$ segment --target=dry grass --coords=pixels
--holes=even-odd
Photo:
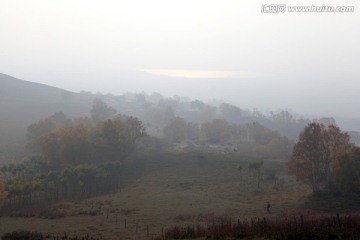
[[[196,153],[182,154],[152,152],[133,156],[123,175],[125,186],[116,194],[78,201],[64,203],[67,217],[52,219],[45,219],[37,217],[29,218],[4,217],[0,218],[0,235],[10,231],[22,229],[41,232],[45,234],[60,235],[65,232],[70,236],[83,236],[87,234],[105,239],[149,239],[161,235],[162,230],[175,225],[185,225],[202,223],[214,216],[224,216],[234,219],[248,219],[261,217],[274,218],[285,214],[298,208],[306,199],[309,194],[307,188],[285,175],[283,163],[274,161],[265,163],[264,169],[273,165],[280,169],[280,175],[286,180],[280,190],[273,189],[273,181],[268,181],[261,184],[259,188],[246,182],[246,175],[242,176],[242,182],[237,166],[242,165],[245,172],[249,160],[234,153],[229,155],[215,154],[200,154]],[[272,203],[271,212],[267,214],[266,207],[267,202]]]

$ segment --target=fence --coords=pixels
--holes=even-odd
[[[106,222],[114,224],[119,231],[131,236],[135,239],[149,239],[156,240],[179,239],[204,238],[223,239],[221,238],[242,239],[264,238],[267,239],[291,239],[295,240],[299,239],[360,239],[360,214],[348,214],[340,215],[339,213],[335,214],[289,215],[279,218],[260,218],[247,220],[235,219],[224,217],[209,216],[196,223],[189,224],[181,226],[157,226],[154,224],[150,225],[145,222],[127,219],[127,215],[120,215],[118,211],[111,211],[108,208],[104,217]],[[60,239],[67,240],[78,240],[82,239],[87,240],[100,240],[105,239],[100,232],[97,236],[92,236],[88,234],[84,236],[68,236],[66,233],[62,236],[48,235],[42,238],[25,238],[28,239],[49,239],[56,240]],[[24,235],[31,236],[35,233],[16,231],[8,234],[8,238],[2,239],[15,239],[14,236]]]
[[[163,240],[168,239],[211,238],[227,237],[236,238],[247,238],[260,237],[276,239],[304,239],[316,237],[320,239],[360,239],[360,215],[345,215],[341,216],[338,212],[336,215],[316,215],[306,216],[302,215],[296,216],[289,216],[282,218],[271,218],[273,219],[262,218],[247,220],[224,218],[214,218],[205,222],[181,226],[163,227],[155,227],[151,228],[149,224],[138,222],[134,222],[130,223],[125,217],[121,222],[117,213],[115,216],[115,224],[122,224],[125,231],[133,231],[133,234],[140,234],[150,239]]]

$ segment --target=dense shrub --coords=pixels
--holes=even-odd
[[[42,233],[36,232],[32,232],[24,230],[21,230],[17,231],[12,231],[14,232],[4,234],[1,238],[3,240],[40,240],[44,239]]]

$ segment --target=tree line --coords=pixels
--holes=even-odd
[[[95,100],[91,112],[91,117],[84,117],[70,120],[65,114],[60,112],[30,125],[27,130],[27,143],[26,147],[28,155],[23,162],[9,164],[2,167],[4,182],[0,182],[0,199],[6,199],[7,203],[14,206],[57,200],[98,195],[118,190],[121,180],[121,174],[123,159],[136,149],[138,140],[147,135],[145,127],[138,118],[124,115],[116,115],[116,110],[108,106],[100,100]],[[307,125],[301,133],[296,145],[290,140],[256,122],[243,124],[230,123],[223,119],[217,119],[199,124],[188,122],[183,118],[174,116],[169,119],[163,129],[163,137],[169,143],[178,143],[185,140],[208,145],[226,145],[240,147],[269,157],[283,157],[290,156],[290,160],[287,164],[290,173],[295,175],[297,179],[308,184],[314,193],[329,191],[336,193],[360,191],[360,148],[350,143],[349,135],[334,125],[313,122]]]
[[[311,120],[300,118],[286,110],[278,112],[271,112],[268,114],[263,113],[255,109],[253,110],[247,110],[231,104],[222,102],[212,102],[211,104],[205,103],[199,100],[194,100],[186,99],[174,96],[173,98],[156,98],[156,101],[151,101],[149,96],[143,95],[142,101],[139,102],[132,107],[126,109],[131,109],[134,114],[148,123],[152,129],[163,128],[172,118],[177,117],[183,118],[187,122],[200,125],[206,122],[211,122],[216,119],[221,119],[226,121],[230,124],[245,124],[257,122],[269,129],[279,132],[282,135],[294,140],[296,139],[299,133]],[[137,97],[133,97],[133,99],[140,99]],[[149,104],[144,104],[144,102]]]
[[[168,122],[163,129],[164,138],[168,144],[175,144],[183,142],[198,144],[208,145],[228,146],[237,151],[244,151],[256,154],[270,157],[285,158],[290,157],[294,142],[288,138],[275,131],[269,129],[257,122],[242,124],[229,123],[229,122],[223,119],[217,119],[199,124],[188,122],[183,118],[179,117],[173,117]]]

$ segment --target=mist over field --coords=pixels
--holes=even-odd
[[[357,108],[358,101],[359,75],[358,67],[360,48],[357,44],[360,36],[357,26],[360,17],[358,12],[348,13],[298,13],[268,14],[261,12],[262,6],[268,2],[247,2],[229,1],[222,3],[215,1],[183,1],[171,2],[160,0],[149,3],[140,0],[102,3],[94,1],[54,2],[44,0],[34,3],[30,1],[3,1],[0,13],[1,44],[0,49],[2,55],[0,72],[30,81],[43,83],[72,91],[85,91],[118,94],[129,92],[158,92],[166,96],[180,95],[203,100],[221,99],[244,108],[277,109],[289,109],[304,114],[360,118]],[[310,5],[315,3],[308,1],[302,2],[292,1],[287,6],[294,4]],[[357,7],[359,2],[351,1],[347,5]]]
[[[195,239],[360,239],[360,121],[359,100],[360,78],[359,65],[360,59],[359,2],[352,0],[344,2],[321,2],[292,0],[286,2],[219,0],[177,1],[153,0],[95,1],[0,0],[0,238],[8,239]]]

